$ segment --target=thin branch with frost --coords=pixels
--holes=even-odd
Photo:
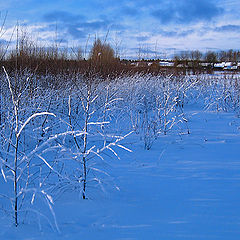
[[[38,146],[34,149],[28,154],[27,155],[28,158],[31,158],[34,154],[38,152],[52,142],[57,139],[64,136],[76,134],[78,136],[80,136],[86,134],[84,131],[80,131],[79,130],[75,131],[68,131],[56,134],[48,139],[40,145]]]
[[[56,115],[52,113],[46,112],[39,112],[41,113],[36,113],[30,116],[24,123],[20,129],[17,134],[17,137],[19,137],[22,131],[30,121],[36,117],[44,115],[50,115],[56,117]]]

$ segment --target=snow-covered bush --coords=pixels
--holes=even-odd
[[[4,211],[10,211],[16,226],[23,221],[23,216],[34,214],[39,218],[44,218],[48,220],[52,217],[56,228],[58,229],[53,207],[54,199],[61,196],[64,191],[73,190],[82,193],[82,198],[86,199],[86,187],[99,185],[102,190],[106,177],[112,180],[109,174],[104,169],[105,160],[102,155],[103,152],[109,152],[114,156],[119,158],[115,148],[120,148],[128,151],[132,151],[120,144],[129,133],[122,135],[116,134],[113,129],[106,127],[110,124],[109,113],[111,107],[118,99],[111,93],[105,90],[109,89],[108,84],[77,82],[68,89],[51,90],[44,88],[37,88],[33,91],[29,89],[29,77],[24,84],[19,84],[18,89],[13,85],[16,78],[10,77],[4,68],[5,76],[4,95],[2,99],[1,114],[4,118],[1,125],[0,136],[1,143],[0,148],[0,154],[1,180],[4,186],[1,191],[1,198]],[[51,214],[47,213],[41,199],[46,203]]]

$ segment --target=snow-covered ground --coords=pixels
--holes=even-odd
[[[225,113],[206,112],[189,110],[191,134],[181,136],[163,136],[156,141],[150,150],[144,150],[142,144],[136,144],[138,136],[132,136],[125,140],[125,144],[132,149],[133,153],[121,153],[121,160],[116,160],[111,163],[111,174],[120,191],[109,191],[105,193],[90,191],[89,200],[83,200],[76,194],[69,192],[63,195],[60,199],[56,200],[54,206],[60,233],[54,232],[47,223],[43,223],[40,230],[36,219],[36,224],[21,223],[18,228],[14,227],[7,217],[1,219],[0,239],[77,239],[144,239],[183,240],[187,239],[200,240],[224,239],[233,240],[239,239],[240,229],[240,163],[239,159],[240,153],[240,133],[238,129],[239,120],[233,114]]]
[[[188,119],[189,134],[182,130],[184,134],[176,133],[158,136],[149,150],[144,149],[144,142],[139,140],[141,134],[133,133],[124,140],[122,145],[132,150],[132,153],[121,149],[117,150],[120,160],[114,158],[109,161],[110,157],[106,156],[107,162],[103,169],[111,176],[102,178],[102,188],[93,186],[87,189],[87,200],[83,200],[81,193],[70,189],[54,199],[53,207],[59,231],[58,231],[52,215],[47,213],[47,220],[37,214],[29,216],[27,212],[21,218],[19,226],[15,228],[13,219],[9,217],[9,213],[5,210],[0,219],[0,239],[10,240],[63,240],[67,239],[74,240],[82,239],[99,240],[118,240],[122,239],[129,240],[214,240],[238,240],[240,235],[240,129],[240,119],[236,117],[236,112],[211,111],[208,105],[208,110],[203,110],[201,104],[189,104],[184,107],[184,112]],[[0,189],[4,189],[4,180],[1,175],[0,184]],[[48,210],[41,208],[39,212],[45,214]]]

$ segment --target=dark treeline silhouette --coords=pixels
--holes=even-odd
[[[217,51],[219,52],[210,51],[203,53],[197,50],[193,51],[183,51],[178,54],[175,55],[174,58],[175,59],[183,61],[188,60],[188,61],[205,62],[203,61],[213,63],[227,61],[232,62],[236,62],[240,61],[240,52],[239,50],[235,51],[231,49],[227,51]]]
[[[109,44],[102,42],[99,38],[95,41],[90,52],[88,59],[83,58],[81,48],[73,49],[61,48],[57,46],[49,47],[39,47],[33,42],[24,38],[18,41],[15,48],[8,51],[4,51],[2,46],[2,51],[0,51],[0,57],[1,65],[5,67],[9,72],[22,71],[27,70],[41,75],[50,74],[87,73],[97,73],[102,76],[116,75],[128,70],[125,65],[121,63],[120,59],[115,57],[113,48]]]
[[[16,47],[11,49],[3,45],[0,48],[0,64],[5,67],[9,73],[26,71],[26,70],[39,75],[55,74],[69,74],[80,73],[88,77],[91,75],[97,75],[104,78],[109,77],[115,77],[124,74],[134,74],[138,72],[156,74],[163,74],[171,72],[185,74],[190,71],[194,74],[200,73],[204,71],[213,71],[215,63],[219,63],[225,61],[234,62],[236,63],[240,61],[240,51],[236,51],[232,50],[216,52],[210,51],[203,53],[197,50],[193,51],[183,51],[175,55],[173,59],[169,60],[170,65],[162,65],[159,63],[163,60],[157,59],[132,61],[124,59],[120,60],[116,55],[113,48],[107,42],[96,39],[87,58],[83,57],[83,52],[81,48],[63,48],[56,44],[50,47],[40,47],[36,42],[29,40],[27,34],[23,34],[16,42]]]
[[[174,57],[174,66],[176,67],[180,65],[181,65],[181,67],[186,69],[190,69],[194,72],[193,73],[205,70],[211,71],[214,69],[214,65],[217,63],[226,62],[230,62],[234,64],[237,64],[240,60],[240,52],[239,50],[235,51],[231,49],[227,51],[220,51],[216,52],[212,51],[208,51],[205,53],[203,53],[197,50],[193,51],[183,51],[178,54],[177,53]]]

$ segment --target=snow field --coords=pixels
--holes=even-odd
[[[14,147],[8,147],[10,138],[14,146],[14,139],[10,137],[14,116],[8,94],[1,94],[2,112],[6,120],[2,122],[1,137],[1,161],[7,183],[1,175],[1,195],[11,197],[10,201],[4,197],[0,198],[2,210],[0,239],[160,239],[234,239],[238,240],[240,219],[238,203],[240,199],[238,192],[240,186],[239,140],[238,97],[238,89],[234,88],[237,76],[233,76],[223,79],[219,76],[205,76],[184,78],[180,81],[171,76],[167,78],[153,78],[149,76],[135,76],[135,78],[119,79],[109,85],[101,83],[88,95],[90,89],[81,87],[81,92],[65,90],[64,93],[56,91],[37,93],[30,101],[28,93],[22,96],[20,112],[20,125],[24,127],[24,122],[35,113],[46,112],[54,113],[56,117],[39,116],[27,124],[23,131],[19,153],[21,164],[18,170],[24,172],[19,179],[19,198],[24,196],[23,203],[19,211],[19,227],[14,227],[12,208],[13,184],[11,171],[6,170],[6,164],[12,164]],[[87,95],[91,102],[90,109],[93,113],[88,123],[88,142],[87,165],[88,169],[86,195],[89,200],[82,200],[83,183],[82,162],[83,153],[74,145],[74,135],[82,148],[84,141],[84,107],[87,103]],[[71,91],[71,110],[72,129],[69,123],[69,97]],[[111,150],[107,149],[96,157],[97,150],[110,145]],[[123,139],[119,138],[132,131],[130,135]],[[29,163],[31,174],[27,174]],[[33,201],[34,192],[38,193]],[[26,187],[26,180],[31,179]],[[115,145],[121,142],[121,147]]]

